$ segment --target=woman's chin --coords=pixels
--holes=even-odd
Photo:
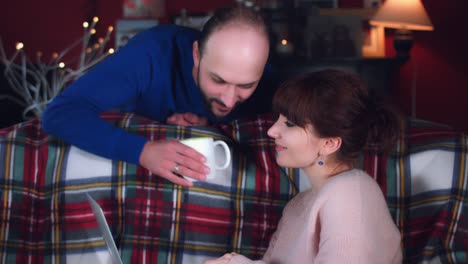
[[[290,162],[285,161],[280,158],[277,157],[276,162],[279,166],[284,167],[290,167],[291,163],[290,165]]]

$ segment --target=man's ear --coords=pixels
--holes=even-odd
[[[193,48],[192,52],[194,64],[195,67],[199,67],[200,57],[198,45],[198,41],[194,41],[193,46],[192,44]]]
[[[328,138],[323,138],[324,142],[321,149],[320,154],[323,155],[327,156],[332,154],[336,152],[340,149],[342,142],[342,141],[341,137],[330,137]]]

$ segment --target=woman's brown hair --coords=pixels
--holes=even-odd
[[[274,111],[283,115],[290,121],[303,128],[308,124],[312,124],[319,137],[341,137],[342,144],[337,157],[340,161],[350,162],[357,158],[360,152],[366,147],[379,151],[385,151],[394,146],[399,134],[399,116],[390,105],[382,101],[378,101],[376,97],[370,95],[369,91],[363,82],[356,75],[337,70],[325,70],[309,73],[295,77],[283,83],[276,92],[273,101],[273,107]]]

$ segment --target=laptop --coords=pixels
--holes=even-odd
[[[106,244],[111,257],[112,262],[116,264],[124,264],[121,258],[114,240],[113,239],[111,232],[102,209],[96,201],[87,193],[85,193],[91,206],[93,212],[97,221],[99,228],[103,236],[104,240]]]

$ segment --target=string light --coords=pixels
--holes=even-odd
[[[4,74],[10,86],[17,96],[4,95],[0,95],[0,101],[3,99],[10,100],[24,107],[23,115],[23,119],[26,120],[32,117],[41,117],[43,112],[52,99],[62,91],[67,86],[105,58],[115,52],[114,48],[104,49],[108,43],[112,32],[115,29],[110,25],[104,38],[98,38],[98,42],[94,44],[90,43],[91,36],[97,33],[95,27],[100,18],[93,16],[92,23],[84,22],[82,24],[84,31],[82,37],[60,52],[53,52],[50,61],[43,61],[43,52],[39,51],[35,54],[36,61],[32,62],[27,56],[24,50],[24,45],[21,41],[16,43],[16,51],[9,59],[6,55],[1,39],[0,40],[0,62],[5,65]],[[78,54],[78,58],[71,58],[69,62],[65,62],[64,59],[71,51],[79,48],[79,52],[74,52],[71,54]]]
[[[16,45],[16,50],[20,50],[24,48],[24,44],[20,42],[19,41]]]

